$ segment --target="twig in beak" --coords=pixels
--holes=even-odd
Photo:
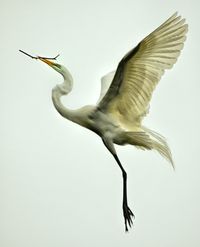
[[[52,58],[39,56],[33,56],[21,50],[19,50],[19,51],[28,56],[32,58],[33,59],[38,59],[42,58],[43,59],[56,60],[60,54],[59,54],[56,56]]]

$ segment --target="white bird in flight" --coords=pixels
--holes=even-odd
[[[150,100],[155,87],[164,73],[165,69],[170,69],[176,62],[185,41],[188,26],[182,18],[175,13],[160,26],[146,37],[133,49],[126,54],[119,63],[116,71],[107,74],[101,80],[101,90],[100,97],[96,105],[88,105],[76,110],[71,110],[65,107],[61,101],[61,97],[68,94],[72,89],[73,83],[73,79],[67,68],[53,61],[57,58],[36,57],[30,55],[20,50],[23,53],[33,58],[38,59],[44,62],[63,76],[64,82],[55,86],[52,90],[52,97],[53,103],[57,111],[65,118],[91,130],[101,137],[104,144],[113,156],[122,171],[123,183],[123,201],[122,206],[125,225],[125,230],[128,231],[128,227],[132,226],[134,215],[128,205],[127,194],[127,174],[122,165],[117,155],[114,144],[123,145],[129,144],[145,150],[156,150],[173,165],[171,153],[164,137],[157,133],[143,126],[142,123],[143,118],[148,112]]]

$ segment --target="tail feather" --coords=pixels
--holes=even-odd
[[[148,134],[152,142],[153,149],[154,149],[160,153],[164,158],[170,162],[174,169],[174,163],[172,157],[171,151],[166,141],[165,137],[164,137],[158,133],[145,127],[142,127],[144,131]]]
[[[174,165],[170,149],[167,143],[165,138],[161,135],[156,132],[149,129],[145,127],[141,127],[143,131],[135,132],[126,132],[126,140],[128,140],[128,143],[137,147],[144,150],[145,149],[149,149],[149,150],[153,149],[160,153],[160,155],[161,155],[172,164],[172,165],[174,169]]]

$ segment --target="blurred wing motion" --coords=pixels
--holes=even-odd
[[[113,80],[110,87],[105,95],[99,103],[98,107],[103,111],[113,116],[125,129],[131,129],[131,126],[140,126],[142,118],[148,111],[149,103],[154,89],[163,74],[165,69],[170,69],[176,62],[181,50],[183,47],[183,43],[187,37],[185,35],[188,28],[187,24],[184,24],[185,19],[183,19],[176,13],[140,42],[136,47],[126,54],[119,64]]]

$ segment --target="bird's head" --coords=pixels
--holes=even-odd
[[[38,59],[47,64],[52,68],[63,76],[64,80],[66,80],[72,84],[73,80],[73,79],[70,73],[66,67],[60,64],[54,62],[49,59],[40,57],[38,57]]]
[[[62,75],[64,75],[66,71],[66,68],[64,66],[54,62],[50,61],[49,59],[38,57],[38,59],[39,59],[43,62],[47,64],[52,68]]]
[[[32,58],[33,59],[38,59],[43,62],[47,64],[51,67],[56,71],[61,74],[64,78],[65,83],[67,80],[69,84],[70,82],[70,84],[72,88],[73,80],[73,79],[70,73],[65,66],[59,64],[52,61],[53,60],[55,60],[59,55],[55,56],[57,57],[52,58],[48,58],[37,56],[33,56],[21,50],[19,50],[19,51],[28,56]]]

